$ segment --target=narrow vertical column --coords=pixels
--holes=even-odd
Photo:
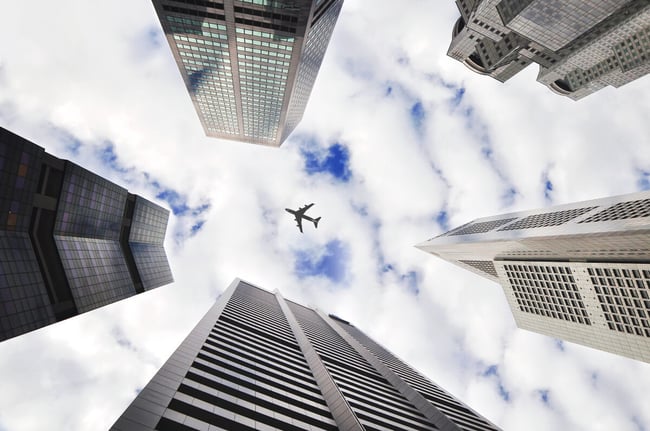
[[[240,279],[235,279],[231,284],[170,357],[111,428],[112,431],[153,431],[170,403],[212,329],[240,283]]]
[[[331,318],[319,310],[316,310],[317,314],[340,336],[354,349],[371,365],[423,415],[442,431],[460,431],[460,428],[435,407],[418,392],[405,382],[393,371],[359,342],[340,326],[333,322]]]
[[[280,293],[276,290],[275,295],[279,305],[286,318],[317,383],[335,421],[340,431],[364,431],[363,427],[340,391],[324,365],[315,349],[309,341],[289,307]]]

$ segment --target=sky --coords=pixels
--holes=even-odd
[[[609,87],[578,102],[558,96],[536,81],[537,68],[534,64],[504,84],[475,73],[445,55],[458,12],[452,0],[346,0],[301,124],[279,149],[205,138],[150,1],[41,0],[3,3],[0,28],[0,125],[35,143],[171,210],[165,245],[176,282],[0,344],[0,430],[99,430],[109,428],[223,291],[237,277],[349,321],[504,430],[650,430],[650,365],[516,328],[500,286],[418,250],[414,245],[475,218],[650,189],[650,78],[644,77],[619,89]],[[317,230],[307,222],[301,235],[285,208],[294,208],[314,201],[310,215],[322,217]]]

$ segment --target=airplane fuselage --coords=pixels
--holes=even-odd
[[[294,216],[296,222],[299,229],[302,234],[303,230],[302,225],[302,220],[306,220],[313,223],[315,228],[319,227],[318,226],[318,222],[320,221],[321,217],[313,218],[305,215],[305,212],[315,204],[311,203],[300,208],[296,210],[288,209],[290,208],[285,208],[285,212],[286,211]]]
[[[297,211],[286,208],[285,209],[286,211],[293,215],[301,218],[308,221],[312,222],[316,221],[314,219],[304,214],[300,215],[297,214]]]

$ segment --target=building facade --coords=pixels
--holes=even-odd
[[[232,429],[247,430],[498,430],[492,424],[390,353],[348,322],[285,299],[277,292],[271,293],[239,280],[235,280],[112,427],[114,431],[156,430],[167,431]]]
[[[461,15],[453,28],[452,41],[447,54],[462,62],[475,72],[490,76],[504,82],[532,63],[540,65],[537,80],[558,94],[577,100],[610,85],[617,88],[647,74],[650,70],[650,3],[646,0],[455,0]]]
[[[0,127],[0,341],[114,302],[173,281],[163,244],[169,213],[164,209],[69,161],[59,159],[47,153],[40,147]]]
[[[542,210],[514,213],[478,219],[418,245],[423,250],[501,284],[518,327],[650,363],[650,192],[639,193],[558,206]]]
[[[206,134],[213,137],[272,146],[281,145],[301,119],[344,0],[152,0],[176,62]]]

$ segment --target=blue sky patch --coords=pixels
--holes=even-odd
[[[540,398],[545,405],[548,405],[549,403],[549,390],[540,390],[538,391]]]
[[[67,152],[73,155],[79,155],[79,150],[83,144],[77,137],[63,129],[51,125],[51,127],[58,140],[63,143],[66,151]]]
[[[295,272],[299,278],[314,277],[325,277],[335,283],[339,283],[343,281],[347,272],[348,248],[345,244],[338,240],[329,241],[325,246],[325,251],[322,255],[315,257],[307,251],[298,251],[295,255]]]
[[[114,327],[111,332],[111,334],[116,342],[122,347],[129,350],[133,351],[137,351],[137,348],[133,344],[126,336],[124,332],[119,327]]]
[[[633,424],[635,425],[638,431],[646,431],[646,429],[641,419],[640,419],[636,416],[635,415],[632,419]]]
[[[352,175],[349,166],[349,160],[350,156],[349,151],[344,145],[337,143],[330,146],[326,151],[324,155],[320,152],[303,149],[302,154],[305,160],[305,170],[310,175],[321,173],[325,173],[329,174],[338,180],[344,182],[348,182]]]
[[[510,392],[506,390],[506,389],[501,380],[497,365],[489,365],[480,375],[487,378],[495,378],[497,382],[499,395],[506,402],[510,401]]]
[[[502,196],[502,200],[503,204],[507,207],[513,205],[518,194],[518,191],[513,187],[511,187],[506,190],[505,191]]]
[[[157,194],[156,198],[166,201],[170,206],[174,215],[179,216],[185,215],[190,209],[186,202],[185,197],[183,197],[177,192],[171,189],[165,189]]]
[[[129,172],[130,169],[124,168],[118,161],[118,157],[115,152],[115,148],[113,142],[107,141],[104,146],[99,150],[98,154],[100,159],[104,165],[109,167],[113,170],[118,172],[123,173]]]
[[[163,41],[162,33],[159,31],[157,27],[151,27],[147,32],[147,41],[151,48],[155,48],[153,49],[159,48],[163,45],[162,41]]]
[[[426,116],[426,112],[423,105],[421,101],[418,101],[412,105],[410,109],[410,115],[412,123],[415,129],[419,132],[421,131]]]
[[[549,173],[547,169],[546,171],[543,172],[542,176],[542,180],[544,188],[544,193],[545,199],[549,202],[553,201],[552,200],[552,194],[554,187],[552,182],[549,177]]]
[[[650,190],[650,171],[647,171],[639,170],[639,177],[637,181],[637,186],[642,190]]]
[[[456,107],[460,105],[463,99],[465,92],[465,88],[463,87],[458,87],[457,89],[456,87],[451,103],[453,107]]]
[[[437,213],[435,219],[436,223],[440,226],[443,232],[445,232],[449,231],[449,221],[447,212],[445,210],[441,210],[441,211]]]
[[[405,283],[409,291],[413,294],[417,296],[420,292],[418,280],[419,279],[417,271],[410,271],[405,274],[402,274],[400,278],[401,278],[402,283]]]

